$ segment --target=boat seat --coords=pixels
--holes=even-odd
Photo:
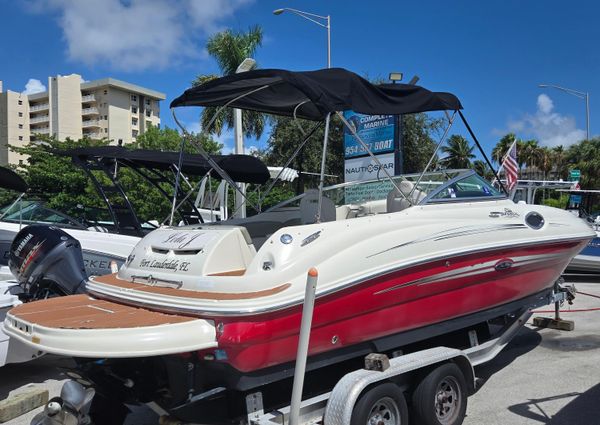
[[[403,180],[398,185],[400,192],[395,188],[388,193],[387,200],[387,213],[401,211],[411,206],[411,203],[406,198],[410,197],[411,201],[416,204],[422,201],[426,197],[425,193],[417,189],[413,191],[414,185],[411,181]]]
[[[311,189],[306,191],[300,202],[300,218],[301,224],[310,224],[315,223],[318,210],[318,189]],[[323,222],[336,221],[336,210],[335,205],[332,200],[323,195],[322,197],[321,214],[320,221]]]

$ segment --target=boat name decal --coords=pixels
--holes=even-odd
[[[521,216],[518,214],[520,213],[515,212],[508,208],[504,208],[504,211],[493,211],[489,213],[489,217],[495,218],[500,217],[512,218]]]
[[[171,260],[165,260],[161,261],[145,259],[141,259],[139,267],[142,268],[161,269],[166,270],[170,270],[174,272],[180,271],[185,272],[189,271],[189,266],[191,263],[187,261]]]
[[[193,232],[195,233],[185,232],[177,232],[169,235],[162,243],[177,244],[177,248],[180,249],[187,247],[193,241],[205,233],[199,233]]]

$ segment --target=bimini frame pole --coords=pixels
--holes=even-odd
[[[173,194],[172,205],[169,221],[169,226],[172,226],[176,207],[178,190],[180,182],[182,163],[183,163],[184,149],[185,138],[182,138],[180,145],[180,149],[178,161],[177,171],[175,183],[175,189]]]
[[[330,120],[330,113],[328,113],[325,119],[325,124],[323,144],[322,159],[320,172],[320,176],[318,192],[318,204],[316,220],[317,223],[320,223],[321,217],[322,201],[325,172],[326,161],[328,141]]]
[[[351,132],[368,154],[380,168],[391,182],[393,186],[397,191],[404,199],[408,201],[411,206],[415,204],[409,200],[405,194],[401,192],[398,186],[389,173],[383,166],[379,160],[371,151],[368,146],[361,138],[358,134],[354,126],[353,126],[344,118],[343,114],[338,111],[336,113],[343,123]]]
[[[492,165],[485,152],[482,148],[479,142],[471,128],[466,119],[460,110],[458,112],[464,124],[471,136],[475,142],[478,148],[484,157],[488,165],[494,174],[495,177],[506,194],[510,199],[510,194],[500,179],[498,173]]]
[[[445,130],[427,164],[414,185],[409,195],[410,198],[421,181],[425,173],[427,172],[441,145],[444,141],[449,131],[453,124],[457,111],[453,111],[455,112],[448,119],[449,123]]]
[[[245,193],[241,189],[231,178],[210,156],[202,146],[201,143],[198,143],[190,137],[190,135],[182,124],[178,120],[175,112],[175,108],[171,108],[173,118],[175,122],[182,130],[184,139],[188,138],[190,142],[207,161],[212,168],[237,191],[241,194],[244,199],[258,211],[258,207],[249,203]],[[231,100],[217,110],[208,125],[202,131],[200,135],[209,135],[208,131],[216,120],[221,111],[232,103],[249,95],[269,87],[269,85],[264,85],[241,95]]]

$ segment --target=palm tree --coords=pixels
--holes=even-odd
[[[473,168],[475,172],[486,179],[490,181],[492,181],[495,177],[493,170],[489,167],[487,163],[481,160],[475,160],[473,163]]]
[[[519,146],[520,150],[518,157],[518,161],[521,165],[523,163],[527,164],[529,174],[529,178],[534,171],[539,165],[541,153],[537,140],[531,140],[523,141],[521,146]]]
[[[447,146],[443,146],[441,149],[447,156],[441,160],[447,168],[471,168],[471,159],[476,156],[472,153],[474,147],[469,145],[469,143],[463,136],[457,135],[453,135],[448,138]]]
[[[206,45],[207,51],[216,61],[221,71],[222,76],[234,74],[244,59],[253,56],[257,49],[262,44],[263,32],[261,26],[253,26],[246,32],[234,32],[229,29],[218,33],[209,38]],[[258,138],[262,135],[265,123],[264,115],[254,111],[242,111],[243,131],[246,137],[256,136]],[[220,112],[212,126],[209,130],[213,133],[220,135],[224,128],[233,128],[233,111],[230,107]],[[218,109],[217,107],[205,107],[201,115],[201,124],[203,129],[208,129],[208,125]],[[219,75],[209,74],[207,75],[198,75],[191,84],[197,86],[219,77]]]
[[[499,164],[501,164],[502,160],[508,152],[509,149],[512,145],[517,136],[513,133],[508,133],[500,139],[500,140],[492,150],[492,156],[495,161]]]
[[[553,155],[553,159],[556,167],[557,178],[567,179],[568,171],[567,156],[563,146],[559,145],[552,148]]]

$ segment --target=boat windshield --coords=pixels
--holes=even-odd
[[[38,201],[26,200],[21,201],[1,209],[0,210],[1,221],[14,223],[33,224],[51,224],[61,227],[81,229],[87,228],[76,219],[64,213],[52,209],[45,206]]]
[[[396,184],[406,197],[411,199],[414,204],[426,204],[452,202],[461,202],[504,198],[505,196],[490,183],[471,170],[442,170],[425,173],[419,180],[420,174],[409,174],[392,177]],[[336,207],[347,206],[367,210],[371,213],[378,213],[389,212],[391,199],[395,198],[400,200],[405,198],[397,192],[389,179],[345,183],[332,186],[323,189],[323,196],[331,200]],[[266,211],[271,211],[286,207],[298,206],[306,193],[274,206]]]

